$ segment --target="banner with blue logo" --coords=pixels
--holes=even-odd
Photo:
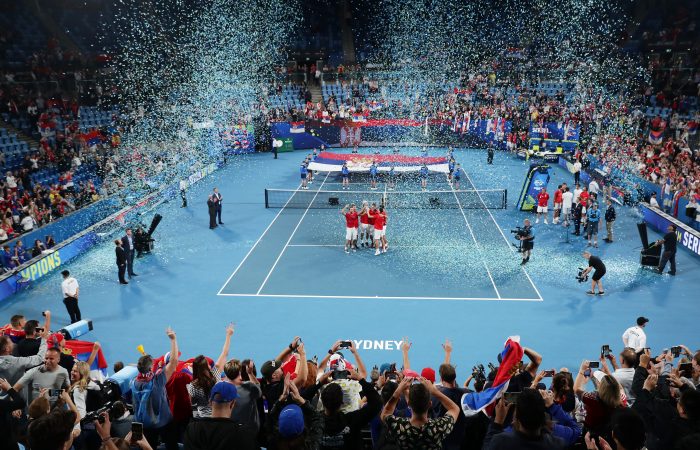
[[[532,211],[535,209],[537,202],[537,198],[541,190],[547,187],[550,178],[548,165],[536,164],[532,164],[529,170],[519,198],[518,206],[521,211]]]
[[[539,151],[544,151],[543,146],[548,151],[554,151],[557,146],[561,145],[564,151],[574,151],[579,144],[580,134],[580,125],[569,122],[544,122],[542,123],[532,123],[530,127],[529,138],[529,149],[533,149],[535,145],[540,146]]]
[[[694,230],[687,225],[655,208],[650,207],[647,203],[641,203],[640,208],[645,222],[659,233],[666,233],[668,226],[672,224],[676,226],[676,230],[678,245],[686,249],[696,256],[700,257],[700,232]]]

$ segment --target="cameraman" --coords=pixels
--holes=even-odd
[[[586,293],[589,295],[596,295],[595,289],[598,285],[598,291],[597,295],[604,295],[604,291],[601,279],[606,274],[606,268],[601,259],[592,255],[589,251],[583,252],[583,257],[589,261],[589,266],[579,276],[584,277],[589,274],[591,270],[595,270],[591,279],[591,289]]]
[[[517,239],[521,241],[522,248],[521,248],[523,257],[521,265],[524,265],[528,262],[531,255],[531,252],[534,246],[534,230],[531,225],[529,219],[525,219],[523,228],[518,232]]]

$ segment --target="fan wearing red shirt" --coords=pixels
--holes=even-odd
[[[365,200],[363,200],[361,210],[359,214],[360,219],[359,238],[362,247],[370,247],[370,229],[368,213],[369,209],[368,202]]]
[[[381,252],[385,253],[387,249],[386,243],[384,226],[387,220],[387,216],[382,205],[377,212],[373,213],[370,210],[369,218],[374,220],[374,241],[376,250],[375,255],[380,255],[380,246],[381,248]]]
[[[559,185],[557,189],[554,194],[554,205],[553,220],[553,224],[558,224],[560,217],[560,213],[562,208],[563,198],[563,185]]]
[[[345,253],[349,253],[351,247],[354,253],[356,250],[356,242],[358,234],[359,217],[354,204],[346,205],[341,211],[341,215],[345,216],[346,222],[346,234]]]
[[[547,215],[548,217],[548,204],[550,196],[547,192],[545,187],[543,187],[540,192],[537,196],[537,217],[535,223],[539,223],[540,217],[544,213],[544,223],[548,225]]]

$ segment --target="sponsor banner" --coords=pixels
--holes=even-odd
[[[700,233],[689,226],[681,222],[669,215],[656,208],[651,207],[648,203],[640,203],[640,208],[645,222],[658,232],[666,234],[668,226],[672,224],[676,226],[677,233],[678,246],[684,248],[692,254],[696,256],[700,257]]]
[[[367,172],[374,161],[379,171],[387,171],[393,166],[397,172],[405,172],[418,171],[423,165],[427,166],[430,171],[448,173],[448,162],[446,156],[436,157],[422,157],[398,155],[377,155],[355,154],[347,154],[328,152],[325,151],[320,153],[314,161],[308,165],[311,170],[328,171],[340,171],[345,162],[350,172]]]
[[[9,277],[0,281],[0,301],[23,289],[30,286],[33,282],[55,271],[72,259],[76,257],[95,244],[99,239],[96,231],[91,231],[79,237],[56,249],[50,250],[38,257],[32,260],[30,264],[13,272]]]

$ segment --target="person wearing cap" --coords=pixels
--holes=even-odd
[[[55,348],[59,350],[60,354],[59,365],[64,368],[70,373],[72,369],[75,362],[75,358],[70,354],[66,353],[65,344],[65,337],[60,333],[54,333],[49,336],[47,340],[48,346],[50,348]]]
[[[347,348],[354,356],[359,377],[363,379],[367,378],[367,372],[364,364],[353,341],[340,341],[334,343],[332,347],[328,350],[328,354],[318,363],[318,369],[322,374],[327,368],[329,372],[342,371],[353,372],[355,368],[344,356],[339,350],[343,348]],[[347,413],[354,411],[360,408],[360,393],[362,389],[361,385],[355,380],[347,377],[333,380],[333,383],[339,384],[343,392],[343,403],[341,409],[342,412]],[[346,347],[340,347],[345,342]]]
[[[243,450],[259,448],[256,441],[256,430],[248,425],[242,425],[230,418],[236,406],[236,401],[239,397],[236,386],[227,382],[218,382],[211,389],[210,396],[211,416],[196,418],[190,422],[184,434],[184,450],[216,450],[239,449]]]
[[[623,345],[626,347],[634,349],[637,352],[643,351],[646,347],[647,338],[644,329],[649,320],[648,318],[641,316],[636,321],[637,325],[629,328],[623,333],[622,337]]]
[[[315,450],[319,448],[323,431],[323,417],[300,394],[296,384],[291,380],[291,376],[287,374],[282,381],[283,389],[269,413],[266,423],[266,428],[268,439],[267,450],[276,450],[280,448],[289,448]]]
[[[277,401],[284,389],[284,373],[282,369],[283,363],[289,359],[293,352],[297,352],[300,361],[306,361],[306,356],[304,346],[300,339],[297,335],[290,344],[273,360],[266,361],[261,368],[262,379],[261,388],[264,398],[267,399],[269,409]],[[307,374],[307,364],[296,364],[296,376],[292,382],[297,386],[302,386],[306,380]]]
[[[169,357],[164,358],[167,362],[164,369],[160,368],[154,371],[153,358],[149,355],[142,355],[137,362],[138,376],[130,382],[133,401],[135,421],[143,424],[144,435],[151,446],[157,449],[160,438],[164,441],[166,450],[178,450],[178,434],[174,423],[166,389],[166,385],[176,371],[179,358],[178,346],[175,332],[168,327],[166,333],[170,341],[170,348]]]
[[[71,321],[71,324],[81,320],[81,313],[78,305],[79,285],[77,281],[74,277],[70,276],[70,272],[64,269],[61,273],[63,277],[61,285],[63,296],[63,302],[65,305]]]

